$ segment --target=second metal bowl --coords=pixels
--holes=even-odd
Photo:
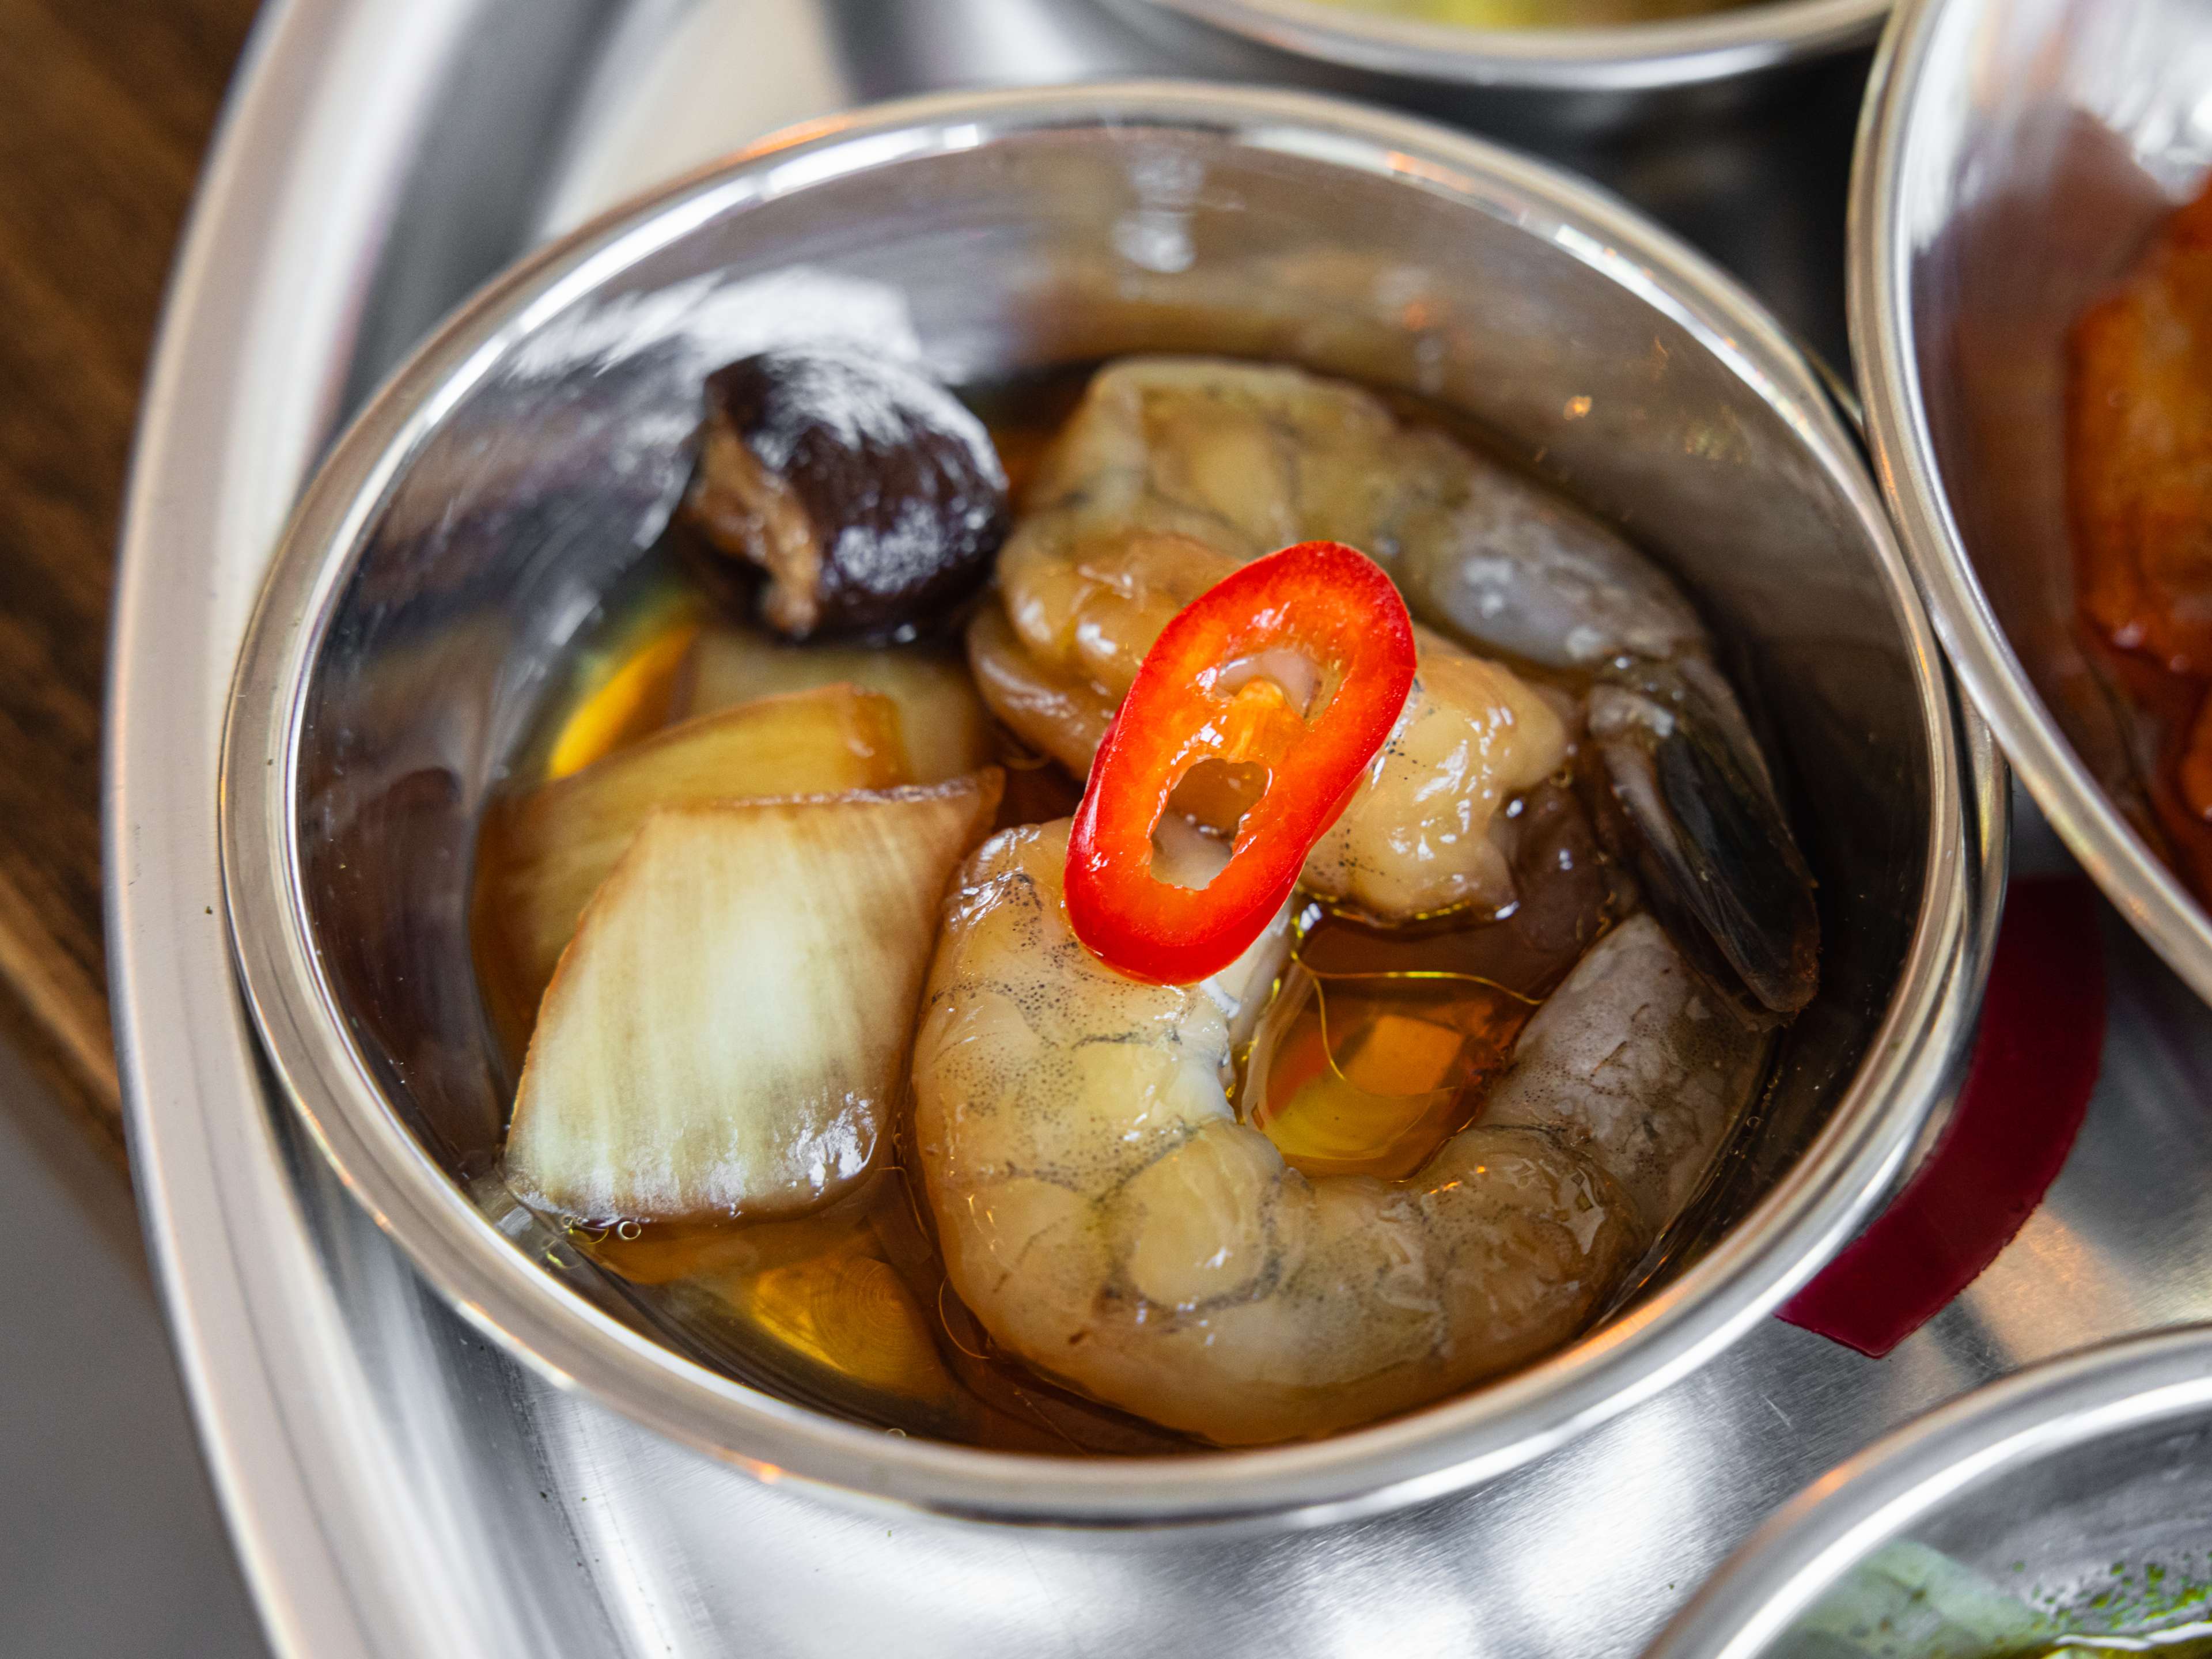
[[[2143,1336],[2043,1364],[1982,1389],[1903,1429],[1822,1480],[1774,1517],[1722,1568],[1659,1638],[1645,1659],[1960,1659],[2054,1650],[2064,1638],[2120,1638],[2104,1650],[2139,1650],[2144,1632],[2203,1639],[2212,1587],[2212,1328],[2199,1327]]]
[[[1892,0],[1765,0],[1688,19],[1573,28],[1475,28],[1406,18],[1310,0],[1112,0],[1130,15],[1169,14],[1297,57],[1403,81],[1589,98],[1615,98],[1717,84],[1871,45]]]
[[[2199,994],[2212,1000],[2212,920],[2131,826],[2109,789],[2122,740],[2077,642],[2065,485],[2065,339],[2074,319],[2131,263],[2148,234],[2212,162],[2212,10],[2197,0],[1910,0],[1897,19],[1869,112],[1854,188],[1850,318],[1871,434],[1900,533],[1954,665],[2031,793],[2068,845],[2120,910]]]

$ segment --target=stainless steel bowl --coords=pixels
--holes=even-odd
[[[2195,1327],[2140,1337],[2039,1365],[1978,1390],[1896,1432],[1826,1477],[1775,1516],[1730,1559],[1664,1631],[1645,1659],[1747,1659],[1849,1654],[1916,1659],[2032,1649],[2021,1644],[2029,1610],[2090,1632],[2203,1625],[2212,1572],[2212,1328]],[[1886,1637],[1875,1627],[1886,1612],[1905,1627]]]
[[[1164,17],[1188,21],[1279,52],[1367,74],[1401,80],[1584,100],[1593,111],[1632,107],[1644,95],[1734,82],[1872,44],[1879,33],[1891,0],[1769,0],[1690,19],[1607,27],[1547,29],[1478,29],[1358,11],[1313,0],[1111,0],[1117,9],[1141,23]]]
[[[2123,751],[2110,706],[2087,672],[2074,633],[2063,438],[2063,340],[2073,319],[2125,268],[2159,217],[2201,181],[2212,151],[2212,12],[2197,0],[1908,0],[1890,35],[1854,184],[1850,323],[1880,471],[1907,551],[1953,663],[2028,788],[2059,833],[2117,906],[2200,995],[2212,999],[2212,921],[2128,823],[2106,784]]]
[[[1980,985],[2005,855],[2001,770],[1950,685],[1853,440],[1806,364],[1747,296],[1679,244],[1551,170],[1424,125],[1302,95],[1165,83],[927,99],[794,131],[576,233],[481,293],[378,395],[331,454],[291,523],[242,653],[222,766],[224,878],[240,974],[274,1068],[351,1188],[453,1304],[522,1356],[649,1425],[759,1472],[969,1516],[1121,1525],[1352,1512],[1457,1488],[1538,1454],[1683,1375],[1747,1328],[1833,1253],[1895,1179],[1953,1079]],[[1011,1456],[884,1436],[718,1376],[505,1196],[494,1174],[508,1085],[484,1028],[465,933],[474,827],[556,659],[658,528],[682,482],[700,373],[792,305],[817,323],[904,330],[955,383],[1153,347],[1265,354],[1419,391],[1463,408],[1668,558],[1701,597],[1772,716],[1825,903],[1822,996],[1793,1027],[1761,1120],[1664,1283],[1586,1340],[1518,1376],[1406,1418],[1310,1445],[1128,1462]]]

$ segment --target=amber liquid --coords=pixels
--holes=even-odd
[[[774,1394],[891,1431],[1013,1451],[1133,1455],[1197,1451],[1199,1443],[1059,1388],[1000,1353],[948,1284],[930,1214],[895,1131],[889,1153],[855,1193],[798,1220],[565,1226],[568,1243],[620,1280],[641,1312],[687,1352]],[[1549,915],[1524,910],[1496,921],[1448,916],[1411,929],[1381,930],[1313,908],[1301,919],[1295,959],[1259,1041],[1240,1057],[1239,1112],[1308,1174],[1410,1175],[1471,1119],[1522,1024],[1613,913],[1612,877],[1560,783],[1531,794],[1522,856],[1579,872]],[[574,771],[684,716],[688,648],[715,607],[674,545],[658,550],[580,643],[506,781],[514,793]],[[1088,379],[1085,370],[1003,389],[974,400],[994,433],[1017,491]],[[518,1077],[536,1012],[500,924],[480,896],[473,932],[479,979],[512,1078]],[[1080,797],[1078,782],[1002,733],[1008,782],[1002,825],[1065,817]],[[496,889],[483,875],[501,855],[495,805],[478,846],[478,896]]]

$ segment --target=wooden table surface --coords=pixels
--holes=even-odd
[[[254,0],[0,0],[0,1027],[120,1164],[122,1128],[106,990],[100,849],[100,739],[112,567],[134,422],[167,272],[225,88],[255,11]]]

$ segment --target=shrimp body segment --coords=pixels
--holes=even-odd
[[[1757,1066],[1765,1038],[1667,986],[1688,976],[1655,924],[1632,920],[1595,945],[1542,1012],[1556,1037],[1500,1082],[1515,1118],[1462,1129],[1413,1177],[1305,1176],[1233,1112],[1224,1085],[1242,1015],[1272,988],[1274,960],[1264,945],[1214,981],[1187,988],[1133,981],[1097,963],[1072,934],[1060,900],[1066,821],[1002,832],[974,855],[948,902],[914,1059],[915,1148],[953,1286],[999,1343],[1027,1364],[1106,1403],[1220,1444],[1255,1444],[1324,1434],[1431,1401],[1561,1346],[1595,1316],[1709,1163],[1741,1097],[1641,1092],[1717,1066],[1731,1075]],[[1608,1056],[1568,1039],[1591,1021],[1607,1021]],[[1631,981],[1657,976],[1639,1000]]]
[[[1401,728],[1334,836],[1317,848],[1306,880],[1313,893],[1385,922],[1458,907],[1500,910],[1514,898],[1497,809],[1560,766],[1571,732],[1588,733],[1618,807],[1604,815],[1608,842],[1635,867],[1650,901],[1714,982],[1736,986],[1740,1006],[1771,1021],[1796,1012],[1815,994],[1819,930],[1813,884],[1748,723],[1712,660],[1712,642],[1695,611],[1664,571],[1599,520],[1443,433],[1402,422],[1371,392],[1288,368],[1205,358],[1150,357],[1122,360],[1097,373],[1031,485],[999,568],[1003,618],[987,607],[969,637],[980,685],[1000,718],[1079,772],[1090,757],[1085,733],[1101,726],[1165,617],[1207,586],[1200,574],[1297,540],[1328,538],[1359,548],[1389,571],[1414,612],[1450,637],[1423,635],[1421,679]]]
[[[1506,848],[1493,832],[1500,808],[1561,768],[1567,752],[1567,726],[1545,696],[1510,672],[1417,627],[1418,678],[1399,721],[1343,816],[1309,856],[1302,881],[1307,890],[1344,908],[1389,921],[1458,908],[1501,908],[1514,898]],[[1100,735],[1162,629],[1180,610],[1238,567],[1242,560],[1182,533],[1140,532],[1067,542],[1031,524],[1005,550],[999,567],[1003,611],[985,608],[969,629],[969,658],[987,700],[1012,727],[1079,775],[1087,771]],[[1231,829],[1241,803],[1231,800],[1209,815]],[[1285,678],[1298,673],[1295,664],[1275,668]]]

